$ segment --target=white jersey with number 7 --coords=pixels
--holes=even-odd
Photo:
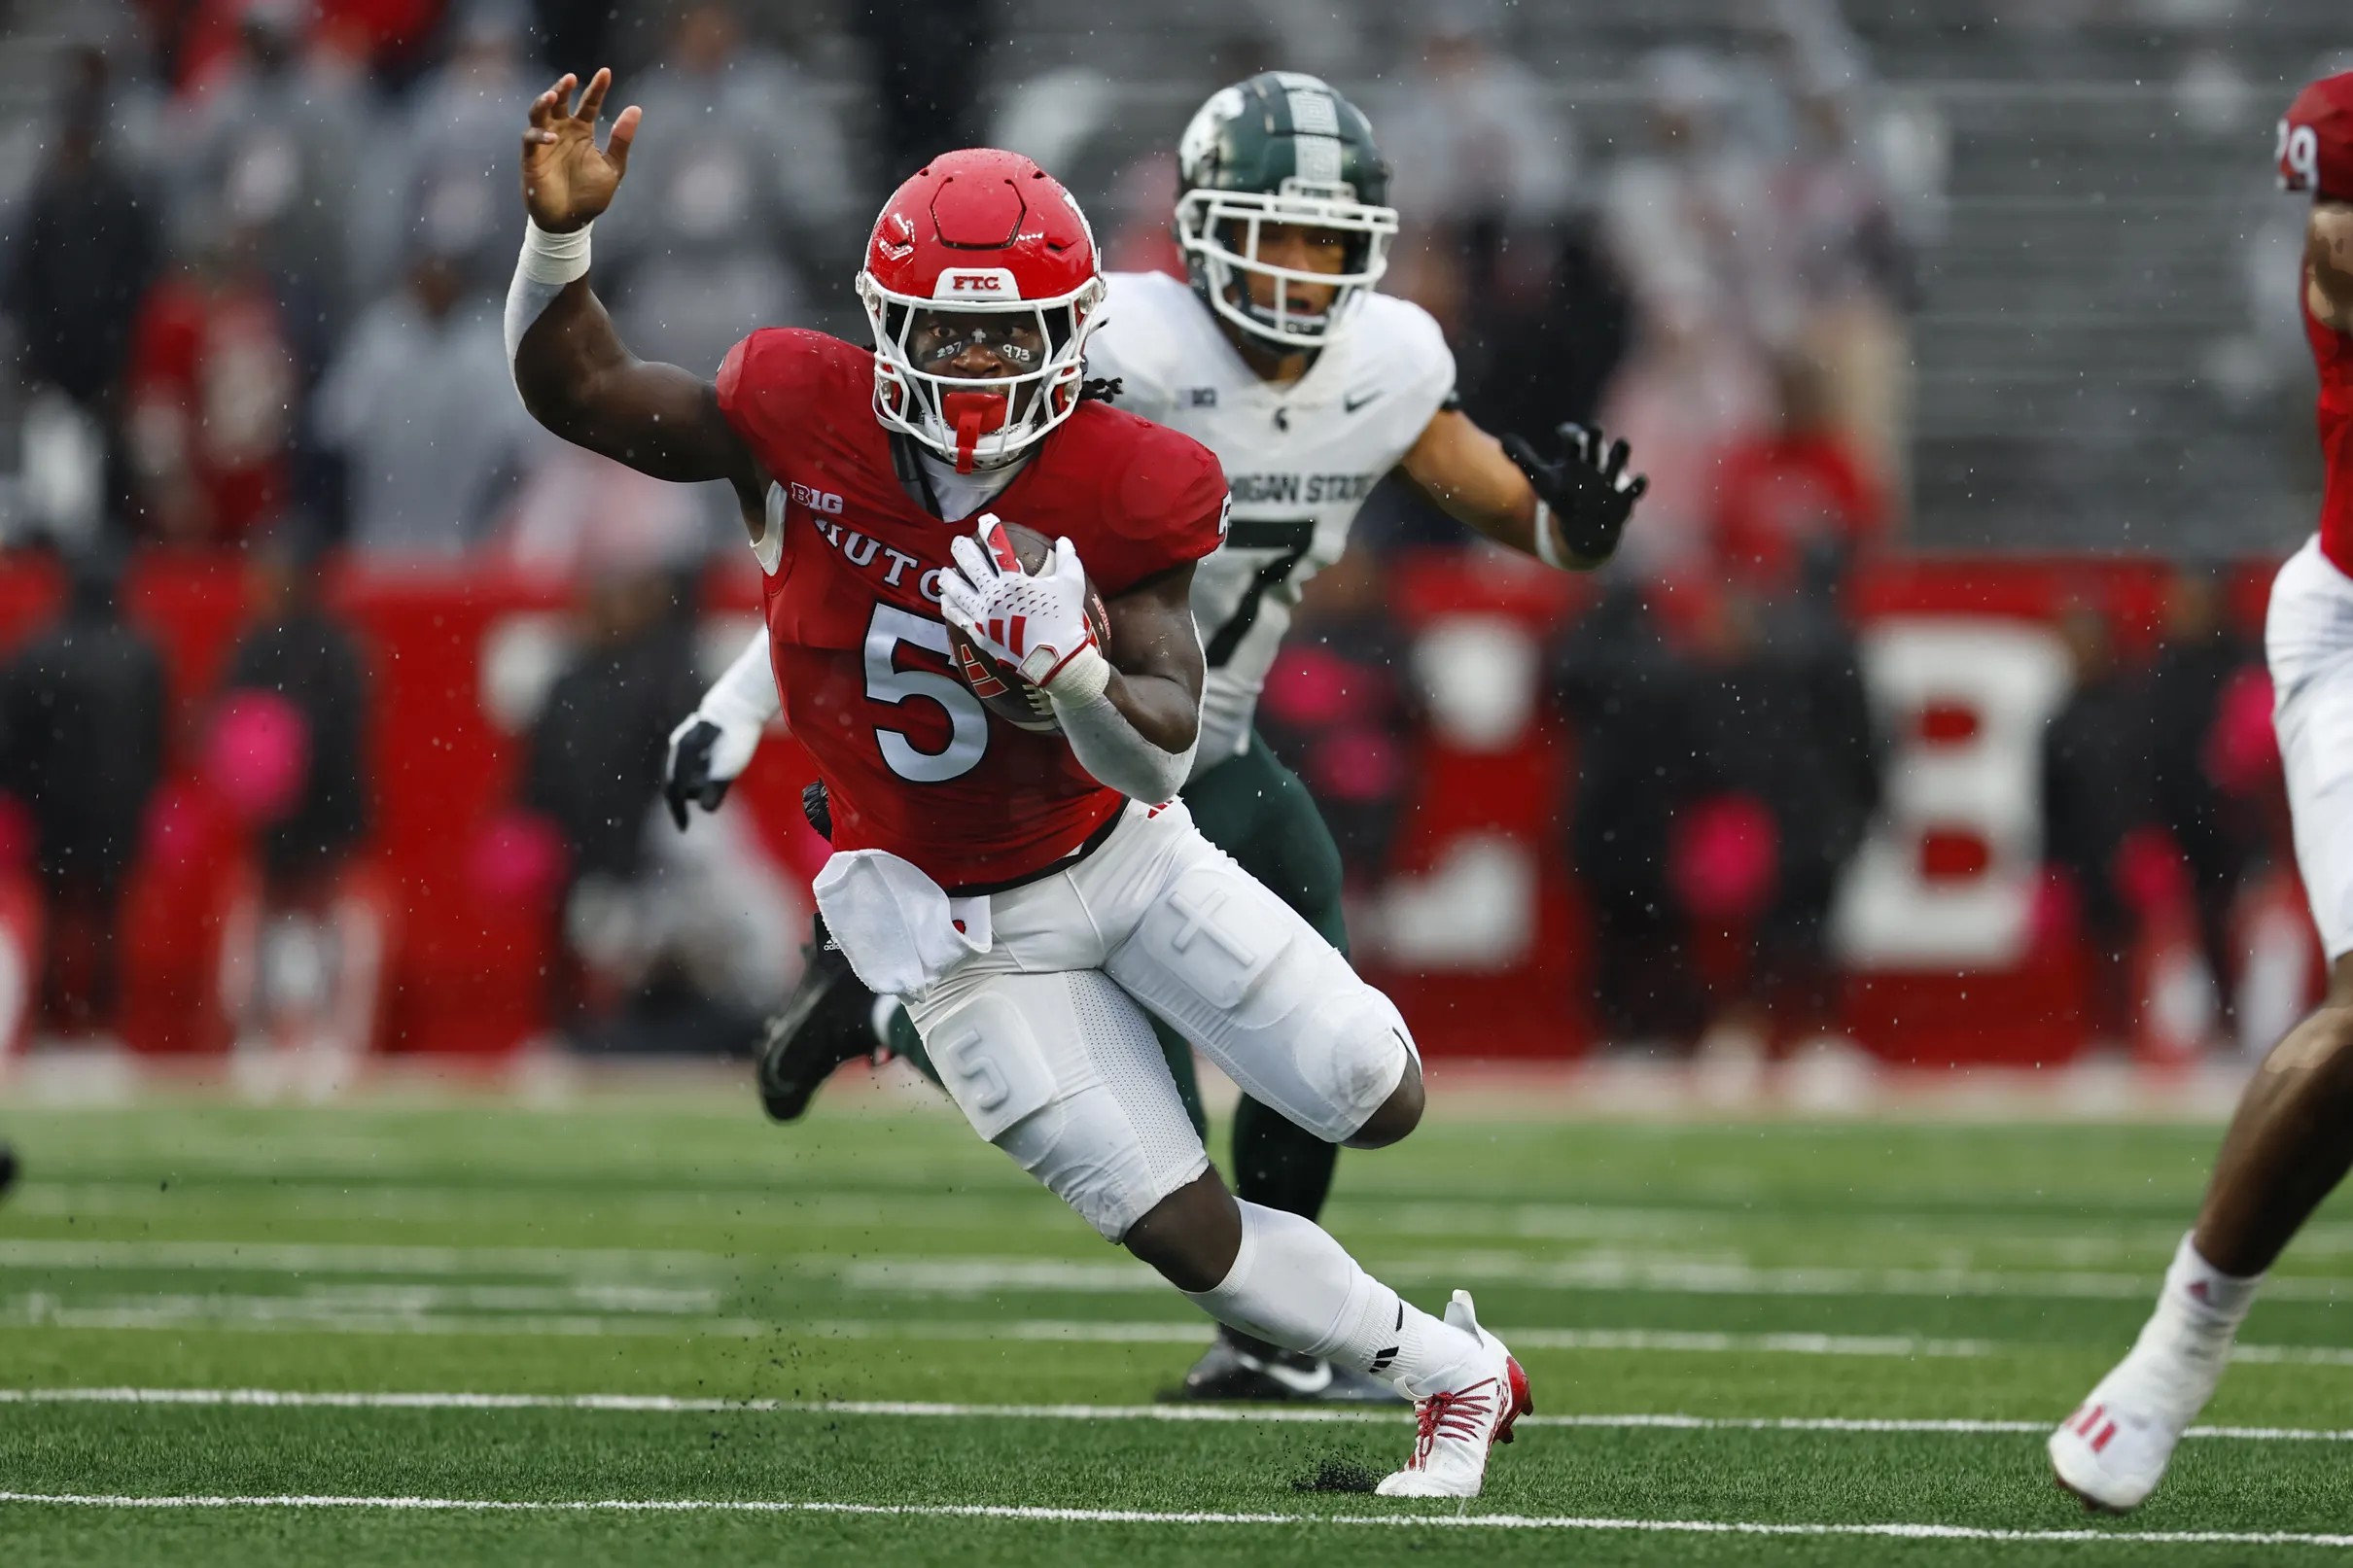
[[[1258,699],[1306,580],[1342,555],[1351,524],[1372,488],[1409,450],[1454,393],[1455,360],[1435,320],[1412,302],[1371,292],[1359,297],[1353,318],[1296,383],[1276,386],[1255,374],[1186,282],[1157,273],[1111,273],[1102,324],[1087,346],[1088,375],[1121,379],[1116,406],[1179,431],[1213,450],[1225,472],[1232,498],[1230,530],[1221,547],[1196,567],[1191,602],[1209,664],[1195,776],[1247,750]]]

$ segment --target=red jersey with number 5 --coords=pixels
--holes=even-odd
[[[2353,335],[2324,325],[2310,310],[2309,281],[2304,279],[2301,300],[2307,336],[2319,375],[2317,425],[2325,462],[2325,483],[2319,535],[2322,551],[2339,571],[2353,576]]]
[[[717,379],[720,408],[772,479],[759,554],[772,662],[787,724],[815,760],[829,795],[835,848],[888,850],[950,889],[1019,880],[1074,852],[1120,808],[1123,798],[1086,774],[1061,736],[1029,732],[993,715],[951,670],[938,586],[953,539],[973,526],[929,514],[899,479],[890,437],[871,412],[874,371],[871,352],[812,331],[759,331],[731,349]],[[1191,438],[1092,401],[1037,443],[1014,480],[984,509],[1048,536],[1071,538],[1091,580],[1106,599],[1213,550],[1220,541],[1227,491],[1215,456]]]

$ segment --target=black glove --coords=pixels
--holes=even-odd
[[[805,784],[801,797],[802,812],[811,828],[822,838],[830,843],[832,836],[832,826],[827,789],[822,779]]]
[[[1647,476],[1625,472],[1631,450],[1624,439],[1609,443],[1599,429],[1569,423],[1557,428],[1566,453],[1557,460],[1543,458],[1521,436],[1506,433],[1500,438],[1505,451],[1550,509],[1558,540],[1565,554],[1562,564],[1583,567],[1597,566],[1613,556],[1633,507],[1647,488]]]
[[[688,803],[698,804],[706,812],[715,812],[724,800],[733,777],[716,777],[712,770],[714,749],[723,735],[720,726],[707,719],[693,718],[675,735],[668,750],[661,790],[677,828],[683,832],[688,828]]]

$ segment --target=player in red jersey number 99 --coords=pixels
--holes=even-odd
[[[2093,1508],[2120,1513],[2138,1506],[2161,1480],[2176,1445],[2216,1390],[2235,1334],[2270,1266],[2353,1164],[2353,72],[2314,82],[2298,95],[2279,123],[2275,155],[2281,186],[2312,200],[2300,290],[2308,341],[2320,375],[2318,424],[2327,469],[2321,523],[2313,539],[2283,567],[2272,587],[2265,640],[2299,866],[2331,966],[2324,1003],[2274,1046],[2244,1092],[2225,1139],[2194,1228],[2180,1242],[2152,1315],[2129,1352],[2048,1440],[2058,1481]]]

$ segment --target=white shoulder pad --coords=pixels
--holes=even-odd
[[[1350,349],[1364,366],[1375,368],[1378,380],[1422,402],[1434,414],[1456,386],[1457,363],[1440,326],[1426,310],[1410,300],[1373,292],[1362,298],[1359,318],[1349,328]]]
[[[1158,273],[1114,272],[1106,275],[1108,290],[1103,311],[1103,323],[1088,342],[1087,372],[1090,377],[1117,377],[1124,383],[1114,405],[1152,419],[1165,415],[1186,350],[1185,330],[1195,325],[1182,312],[1200,312],[1200,305],[1184,283]]]

